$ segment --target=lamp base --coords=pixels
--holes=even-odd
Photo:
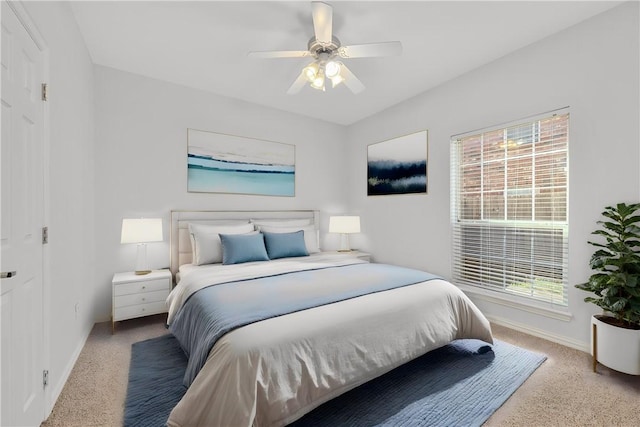
[[[148,268],[147,259],[147,245],[144,243],[139,243],[137,246],[137,255],[135,271],[134,271],[136,275],[143,275],[148,274],[152,271]]]
[[[341,243],[340,247],[339,252],[351,252],[351,250],[349,242],[349,235],[346,233],[341,233]]]

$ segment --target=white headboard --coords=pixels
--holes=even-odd
[[[319,229],[319,211],[309,210],[275,211],[196,211],[176,210],[171,212],[170,249],[170,269],[175,278],[180,265],[191,263],[192,255],[191,242],[188,227],[189,223],[211,224],[222,221],[252,220],[281,219],[311,219],[316,228]]]

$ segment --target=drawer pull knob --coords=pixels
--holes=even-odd
[[[146,286],[142,286],[142,289],[146,289]]]
[[[144,307],[143,309],[142,307],[142,311],[145,311]]]
[[[146,298],[142,298],[142,301],[146,301]]]

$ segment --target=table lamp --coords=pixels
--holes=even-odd
[[[135,275],[143,275],[151,272],[147,265],[147,252],[146,243],[163,241],[162,222],[162,218],[139,218],[135,219],[125,218],[122,222],[121,244],[137,243],[137,257]]]
[[[349,252],[351,251],[349,243],[349,234],[360,232],[360,216],[331,216],[329,224],[329,233],[341,233],[341,243],[339,252]]]

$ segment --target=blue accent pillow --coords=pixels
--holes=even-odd
[[[222,245],[222,263],[225,265],[236,264],[254,261],[268,261],[269,259],[266,249],[263,235],[259,233],[251,234],[219,234]]]
[[[308,256],[309,254],[306,248],[303,229],[298,231],[287,233],[281,233],[263,232],[266,249],[270,259],[275,259],[279,258]]]

